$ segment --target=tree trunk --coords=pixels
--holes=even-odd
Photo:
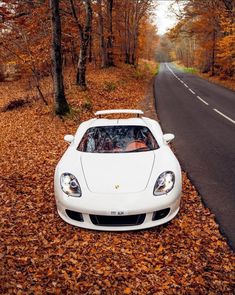
[[[78,85],[83,88],[86,88],[86,68],[87,58],[87,54],[89,43],[91,32],[92,19],[92,15],[91,0],[87,0],[84,2],[86,13],[86,22],[85,27],[83,31],[80,35],[81,37],[81,44],[80,49],[78,66],[77,73],[77,85]]]
[[[71,48],[72,46],[71,51],[71,58],[74,69],[77,67],[78,61],[78,54],[77,54],[73,38],[71,41]]]
[[[138,36],[139,18],[138,12],[139,10],[139,5],[142,5],[137,1],[136,1],[134,9],[134,21],[133,38],[133,45],[131,57],[131,64],[135,65],[136,66],[137,53],[138,41]]]
[[[65,97],[63,79],[62,66],[61,43],[61,24],[59,10],[59,0],[51,0],[52,22],[52,48],[53,70],[54,89],[55,107],[55,111],[57,115],[64,115],[69,112],[69,107]]]
[[[104,34],[104,21],[102,11],[102,0],[97,0],[98,5],[98,9],[99,27],[99,45],[100,49],[101,63],[101,68],[103,68],[107,67],[107,63],[106,48]]]
[[[81,43],[80,46],[79,58],[77,70],[76,81],[77,85],[84,89],[86,89],[86,70],[87,56],[88,48],[90,40],[92,25],[92,11],[91,0],[88,0],[84,1],[85,10],[86,14],[86,18],[85,27],[81,25],[77,16],[76,11],[73,0],[70,0],[71,10],[72,10],[72,14],[76,22],[80,36]]]
[[[211,64],[211,76],[214,76],[215,74],[215,54],[216,38],[216,33],[215,29],[213,30],[212,41],[213,42],[212,49]]]
[[[129,7],[126,8],[125,17],[125,63],[130,64],[130,24]]]
[[[35,67],[33,70],[32,68],[33,77],[35,82],[35,86],[37,90],[40,97],[47,106],[48,104],[48,103],[45,98],[41,90],[40,85],[39,77],[37,73]]]
[[[76,80],[77,85],[85,89],[86,87],[86,71],[87,53],[87,45],[84,40],[83,43],[81,45],[79,54],[79,58],[77,71]]]
[[[112,20],[112,16],[113,4],[113,0],[107,0],[107,6],[108,24],[108,30],[107,47],[107,66],[114,66],[113,48],[113,37]]]
[[[135,66],[137,65],[137,55],[138,39],[138,30],[137,25],[134,30],[133,45],[133,49],[132,53],[131,64]]]
[[[88,58],[89,63],[93,62],[92,61],[92,44],[93,40],[92,36],[92,32],[91,32],[89,40],[89,48],[88,53],[89,51]]]

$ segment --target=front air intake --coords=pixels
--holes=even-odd
[[[95,215],[90,215],[91,222],[95,225],[100,226],[133,226],[142,224],[144,221],[146,214],[138,214],[140,215],[135,215],[119,216],[115,216]]]

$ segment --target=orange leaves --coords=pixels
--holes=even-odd
[[[79,122],[74,118],[67,118],[63,121],[53,115],[49,108],[34,100],[31,104],[8,112],[0,113],[0,128],[1,132],[0,149],[0,168],[3,172],[0,177],[0,218],[1,222],[0,237],[0,294],[7,294],[122,294],[205,294],[232,293],[233,255],[221,235],[210,211],[203,206],[197,193],[184,172],[183,175],[183,195],[181,209],[178,216],[166,225],[142,231],[117,233],[113,232],[99,232],[81,229],[65,223],[58,215],[56,211],[53,189],[53,175],[56,164],[67,147],[63,140],[64,134],[75,132]],[[66,74],[66,89],[70,103],[78,112],[80,122],[93,116],[93,111],[105,108],[137,108],[144,97],[147,80],[144,72],[144,79],[137,79],[133,67],[121,66],[115,69],[99,70],[88,70],[89,89],[85,92],[79,92],[73,82],[72,70]],[[25,93],[23,81],[15,83],[0,84],[1,100],[1,108],[14,98],[31,97],[29,92]],[[109,92],[103,89],[105,82],[115,83],[116,87]],[[82,108],[82,103],[88,99],[92,105],[92,111]],[[143,104],[152,110],[148,115],[153,116],[151,96]],[[44,79],[43,84],[50,88],[50,79]]]
[[[233,4],[229,9],[226,5],[226,1],[215,0],[211,1],[205,1],[195,0],[193,1],[188,1],[187,5],[185,5],[182,11],[181,19],[177,25],[173,28],[168,36],[172,40],[174,53],[175,57],[188,67],[190,66],[197,67],[202,73],[208,73],[228,79],[234,77],[235,70],[235,66],[233,63],[234,41],[234,31],[235,29],[233,17]]]
[[[131,294],[131,288],[129,288],[127,287],[124,291],[123,293],[126,294]]]

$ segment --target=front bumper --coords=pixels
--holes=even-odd
[[[179,210],[180,204],[180,194],[176,195],[172,193],[172,195],[160,197],[152,197],[152,201],[148,202],[148,204],[141,204],[137,205],[138,203],[129,200],[125,202],[113,202],[109,204],[102,199],[100,201],[96,199],[97,204],[91,201],[90,203],[73,198],[72,199],[68,197],[57,198],[57,209],[61,218],[68,223],[83,228],[106,231],[124,231],[144,229],[160,225],[168,222],[176,216]],[[136,221],[134,221],[134,216],[136,216]],[[116,221],[120,219],[120,223]],[[129,220],[133,220],[132,224]],[[115,219],[115,224],[112,223]],[[164,211],[164,214],[160,213]]]

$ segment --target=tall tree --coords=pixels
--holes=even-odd
[[[150,0],[135,0],[134,3],[134,12],[133,31],[133,47],[131,59],[131,64],[135,65],[136,66],[138,61],[137,60],[138,56],[137,55],[138,44],[139,38],[139,33],[140,23],[143,18],[146,14],[149,8],[151,8],[152,1]]]
[[[133,65],[137,66],[138,60],[138,55],[140,26],[143,19],[148,13],[148,11],[152,8],[153,0],[125,0],[123,4],[123,13],[122,18],[124,21],[124,25],[123,29],[124,33],[124,42],[125,58],[125,62]]]
[[[113,11],[113,0],[107,0],[107,7],[108,25],[108,30],[107,47],[107,67],[114,66],[113,46],[113,19],[112,15]]]
[[[114,40],[113,27],[113,0],[96,0],[97,4],[98,24],[99,46],[100,51],[101,67],[102,68],[107,68],[115,65],[114,61],[113,44]],[[106,9],[106,14],[104,10],[104,9],[104,5]],[[104,16],[105,14],[106,18]]]
[[[85,8],[85,25],[82,25],[77,15],[76,6],[75,8],[74,1],[70,0],[71,9],[80,37],[80,45],[79,58],[77,72],[76,81],[77,85],[78,85],[83,88],[86,88],[86,69],[87,61],[88,49],[91,37],[92,23],[92,7],[91,0],[84,0],[83,4]]]
[[[60,115],[64,115],[69,112],[69,107],[67,101],[65,97],[64,88],[63,78],[62,65],[61,42],[61,22],[60,17],[59,4],[60,0],[51,0],[52,24],[52,47],[53,69],[54,90],[55,104],[55,110],[56,114]]]
[[[101,68],[103,68],[107,67],[107,63],[106,46],[104,34],[104,20],[102,8],[102,0],[97,0],[98,8],[98,23],[99,41],[100,54],[101,62]]]

